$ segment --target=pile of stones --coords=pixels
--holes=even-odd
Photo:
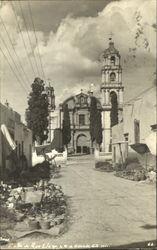
[[[60,224],[64,221],[65,217],[66,209],[66,200],[61,186],[46,181],[41,180],[32,187],[22,187],[13,188],[9,185],[3,184],[0,187],[0,200],[3,201],[3,206],[5,207],[15,214],[16,222],[15,230],[32,230],[38,228],[48,229],[55,226]]]

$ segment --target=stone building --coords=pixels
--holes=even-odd
[[[112,141],[110,115],[112,107],[111,102],[112,95],[114,92],[114,98],[116,97],[118,104],[118,120],[121,121],[122,119],[123,103],[123,97],[124,87],[122,83],[122,70],[120,62],[120,55],[119,50],[115,49],[114,44],[111,39],[109,42],[109,47],[102,53],[100,58],[102,66],[101,69],[101,78],[100,91],[97,97],[98,108],[102,111],[102,123],[103,141],[101,147],[101,154],[105,153],[111,156],[112,146],[111,147]],[[62,129],[63,111],[63,106],[67,103],[69,109],[71,124],[71,141],[69,145],[69,151],[72,153],[89,153],[93,152],[93,146],[90,137],[89,125],[90,107],[90,96],[95,94],[91,90],[87,95],[81,91],[78,95],[70,97],[63,102],[60,106],[58,110],[52,110],[50,114],[51,140],[53,137],[53,131],[57,128]]]
[[[21,117],[20,114],[15,111],[10,107],[8,103],[4,105],[0,103],[0,125],[4,124],[6,126],[11,137],[14,141],[16,143],[16,147],[15,152],[18,160],[19,160],[25,155],[27,162],[28,166],[32,166],[32,131],[27,128],[21,121]],[[4,170],[7,165],[7,158],[10,155],[7,155],[11,152],[6,148],[7,143],[3,143],[3,138],[1,130],[0,132],[0,167],[1,171],[2,169]]]
[[[67,104],[68,106],[70,118],[71,128],[71,141],[68,146],[68,151],[72,153],[77,153],[81,154],[83,153],[85,154],[92,153],[93,149],[93,147],[90,136],[89,122],[90,114],[90,96],[92,93],[88,94],[84,94],[82,90],[78,95],[72,96],[67,99],[61,104],[60,105],[60,126],[62,129],[63,117],[63,106]],[[98,99],[97,100],[98,106],[101,110],[101,105]]]
[[[136,159],[146,168],[156,168],[156,148],[157,132],[156,99],[156,86],[153,86],[148,89],[144,91],[130,101],[124,104],[123,117],[123,121],[112,128],[113,148],[112,152],[113,156],[113,164],[119,163],[124,164],[127,158]]]
[[[122,83],[122,68],[120,63],[120,59],[121,57],[119,51],[115,49],[113,41],[110,39],[109,43],[109,47],[103,52],[100,58],[102,66],[101,71],[101,89],[100,87],[101,94],[102,116],[103,136],[102,151],[106,152],[110,152],[112,147],[111,146],[111,125],[110,121],[111,103],[111,95],[114,93],[117,99],[118,103],[118,119],[120,120],[122,119],[122,115],[123,97],[124,87]]]

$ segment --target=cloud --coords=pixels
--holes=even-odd
[[[154,29],[152,26],[155,22],[155,11],[154,1],[122,1],[120,2],[113,2],[106,6],[106,8],[95,17],[81,17],[75,18],[70,15],[63,19],[56,33],[49,41],[47,45],[49,48],[49,56],[52,56],[52,61],[49,66],[49,74],[55,74],[55,79],[61,80],[66,86],[70,86],[72,88],[82,78],[87,79],[87,83],[83,85],[88,87],[89,83],[88,79],[91,75],[96,82],[99,89],[100,84],[100,65],[98,65],[98,58],[101,53],[108,45],[108,38],[111,31],[114,33],[113,39],[122,56],[122,65],[125,70],[123,79],[125,80],[126,88],[130,89],[137,84],[135,83],[138,81],[140,90],[150,84],[151,76],[155,68],[155,41],[156,41]],[[143,32],[137,39],[136,37],[139,27]],[[148,9],[151,14],[151,18],[149,20],[147,13]],[[137,21],[137,16],[140,15],[141,17],[140,21]],[[148,43],[148,47],[145,47],[145,39]],[[49,57],[48,61],[51,61]]]
[[[135,91],[140,91],[150,85],[153,78],[153,74],[155,70],[156,42],[156,33],[155,28],[156,23],[155,0],[138,0],[134,1],[126,0],[110,2],[103,10],[92,16],[87,15],[83,16],[71,14],[65,16],[65,12],[60,20],[57,21],[57,29],[54,33],[53,28],[47,35],[43,29],[37,31],[38,43],[38,47],[37,45],[33,31],[29,30],[30,35],[39,70],[41,71],[41,66],[38,51],[39,48],[46,77],[51,79],[55,89],[57,102],[61,102],[70,95],[77,93],[82,88],[87,90],[91,81],[99,90],[101,81],[100,70],[101,72],[101,66],[98,61],[99,57],[103,50],[108,47],[108,39],[112,31],[113,37],[116,48],[120,51],[123,70],[123,80],[125,87],[125,95],[127,99],[129,95],[134,95]],[[0,10],[0,13],[4,20],[11,36],[14,38],[15,48],[20,56],[21,61],[25,71],[30,80],[29,86],[32,82],[34,77],[29,60],[31,61],[36,72],[35,60],[29,42],[28,35],[24,26],[24,21],[20,15],[18,17],[22,31],[20,35],[10,4],[6,3]],[[5,79],[4,96],[8,95],[7,89],[12,92],[18,88],[11,87],[17,85],[11,72]],[[27,50],[29,54],[29,59],[28,59],[21,36],[22,35],[27,45]],[[37,13],[34,4],[33,9],[33,13]],[[6,37],[5,31],[3,29],[3,36]],[[83,9],[86,13],[86,4]],[[6,62],[5,64],[6,70],[8,70]],[[9,47],[9,41],[6,40]],[[14,82],[12,86],[9,83]]]

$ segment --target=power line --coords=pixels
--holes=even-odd
[[[0,37],[5,46],[6,49],[13,63],[14,64],[17,71],[19,74],[19,71],[18,66],[17,66],[15,61],[10,52],[4,40],[1,35],[0,33]],[[22,82],[24,82],[22,78],[21,76]]]
[[[6,27],[1,16],[0,15],[1,22],[7,34],[9,40],[12,46],[14,52],[19,61],[19,66],[20,64],[21,69],[27,80],[26,84],[28,82],[29,84],[29,80],[24,70],[20,59],[18,55],[19,54],[17,54],[11,39]],[[4,41],[1,36],[2,41],[3,40],[3,43],[5,43]]]
[[[20,80],[18,76],[10,63],[7,57],[3,51],[1,47],[0,48],[0,49],[2,53],[9,65],[12,71],[20,85],[23,87],[26,92],[26,94],[28,94],[26,88],[25,90],[25,85],[22,85]]]
[[[28,52],[27,48],[23,35],[22,31],[19,24],[17,15],[15,9],[14,5],[13,5],[12,1],[10,1],[12,6],[13,11],[15,16],[18,27],[18,28],[20,32],[19,32],[23,42],[26,54],[27,58],[28,56],[28,61],[30,62],[31,70],[33,71],[34,75],[35,78],[36,76],[36,74],[31,60],[29,56],[29,52]]]
[[[26,29],[27,34],[29,42],[30,42],[30,46],[32,53],[34,57],[35,64],[37,69],[37,71],[40,77],[40,73],[39,72],[37,63],[33,48],[32,49],[32,45],[30,37],[27,26],[25,18],[23,12],[22,8],[21,1],[18,1],[20,8],[21,12],[24,22]]]
[[[45,73],[43,67],[42,60],[41,59],[41,55],[39,50],[39,46],[37,37],[34,23],[33,18],[31,7],[29,0],[27,3],[28,3],[28,7],[30,12],[31,19],[33,28],[36,41],[37,45],[38,53],[39,58],[42,71],[43,76],[46,81]]]

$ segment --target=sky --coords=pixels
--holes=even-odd
[[[57,105],[73,94],[78,94],[82,88],[84,92],[87,92],[91,83],[94,84],[94,92],[98,94],[101,83],[101,69],[100,56],[104,50],[108,47],[109,38],[111,34],[116,48],[120,53],[123,72],[122,78],[125,91],[124,100],[127,101],[137,95],[137,94],[153,85],[153,81],[156,77],[156,15],[156,0],[121,0],[117,1],[105,0],[55,0],[48,1],[44,0],[40,1],[35,0],[33,1],[1,1],[0,10],[0,60],[1,66],[0,75],[1,93],[0,95],[2,104],[7,100],[12,108],[21,114],[23,120],[32,83],[35,77],[40,77],[46,84],[50,81],[55,90],[56,100]]]

